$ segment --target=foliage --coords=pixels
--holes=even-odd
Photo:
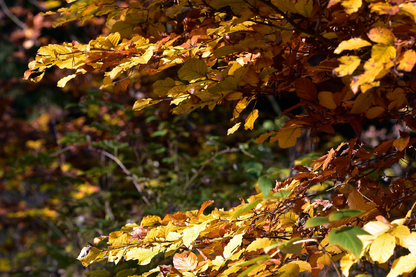
[[[415,269],[415,226],[412,214],[415,197],[415,119],[414,38],[410,35],[416,19],[416,7],[413,2],[404,0],[363,2],[359,0],[341,1],[208,0],[180,1],[133,1],[127,5],[111,1],[75,1],[70,7],[59,9],[60,19],[55,22],[56,26],[75,20],[84,22],[105,15],[109,32],[85,44],[75,41],[61,45],[51,44],[40,48],[35,60],[30,63],[24,78],[39,82],[47,69],[56,66],[74,71],[58,81],[58,86],[65,87],[70,80],[90,72],[104,72],[101,89],[112,87],[115,94],[127,90],[139,76],[156,75],[152,93],[145,94],[132,106],[136,113],[156,104],[167,102],[173,106],[173,115],[185,115],[199,108],[207,107],[210,112],[219,105],[232,106],[232,125],[227,132],[228,136],[236,132],[240,126],[252,130],[256,121],[265,111],[260,108],[258,102],[262,97],[295,97],[299,100],[285,109],[282,114],[288,118],[284,125],[259,136],[256,141],[260,144],[267,140],[285,149],[299,145],[307,129],[314,140],[322,133],[333,134],[339,124],[350,124],[358,136],[330,149],[327,154],[307,164],[299,164],[293,168],[297,173],[281,182],[274,182],[276,177],[269,173],[258,176],[258,193],[230,210],[215,209],[206,216],[203,212],[212,201],[205,202],[199,210],[169,214],[163,218],[156,216],[145,216],[139,224],[131,223],[108,235],[97,237],[92,245],[85,247],[78,258],[85,266],[104,260],[117,263],[133,260],[144,266],[160,256],[173,256],[173,265],[160,265],[140,276],[146,276],[157,272],[161,276],[295,276],[305,271],[316,277],[324,266],[337,268],[337,260],[343,274],[348,276],[350,268],[356,263],[370,264],[387,270],[389,276],[412,273]],[[384,140],[372,146],[359,140],[367,123],[391,120],[401,128],[396,137]],[[164,77],[163,72],[178,68],[176,76]],[[390,167],[401,167],[400,174],[390,176]],[[108,238],[107,245],[102,248],[97,244]],[[294,110],[301,107],[302,112],[296,114]],[[89,275],[104,274],[101,270]],[[322,195],[332,200],[317,198]]]

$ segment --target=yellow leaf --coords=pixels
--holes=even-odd
[[[289,263],[284,265],[279,269],[277,273],[279,277],[295,277],[299,276],[300,270],[300,268],[298,264],[291,262]]]
[[[398,63],[397,69],[409,72],[412,71],[413,68],[416,62],[416,52],[413,50],[406,50],[403,55],[399,58]]]
[[[405,247],[409,249],[409,250],[412,254],[416,254],[416,233],[414,232],[413,232],[408,235],[404,237],[402,237],[403,243],[403,247]]]
[[[318,95],[319,103],[323,106],[329,109],[335,109],[337,106],[333,98],[333,93],[328,91],[320,91]]]
[[[399,244],[404,247],[406,247],[404,242],[404,238],[410,235],[410,231],[408,227],[403,225],[399,225],[395,227],[394,228],[391,232],[391,234],[395,236],[399,241]],[[416,250],[416,245],[415,243],[414,246],[415,248],[412,250]],[[416,254],[414,251],[411,251],[411,252]],[[408,246],[407,248],[409,248]]]
[[[362,229],[375,236],[385,233],[391,229],[392,228],[388,225],[379,221],[373,221],[369,222],[362,227],[364,228]]]
[[[371,12],[374,12],[379,14],[380,15],[386,14],[390,15],[394,15],[399,11],[399,7],[395,5],[396,6],[393,6],[389,3],[384,3],[378,2],[380,3],[374,3],[369,6],[371,8]]]
[[[323,253],[317,260],[317,264],[320,264],[325,265],[329,267],[332,265],[332,260],[330,255]]]
[[[131,260],[139,260],[138,264],[141,265],[146,265],[150,263],[153,258],[164,250],[159,244],[155,245],[150,248],[145,248],[135,247],[130,249],[126,252],[125,257],[126,261]]]
[[[251,130],[253,129],[255,120],[258,118],[259,114],[257,109],[254,109],[249,115],[246,120],[244,126],[245,130],[249,129]]]
[[[232,134],[239,129],[239,128],[241,124],[241,122],[236,123],[233,127],[232,127],[227,130],[227,136]]]
[[[384,233],[377,237],[371,244],[369,253],[372,259],[377,262],[382,263],[387,262],[389,258],[393,255],[395,247],[395,237],[392,235],[388,233]]]
[[[298,0],[294,6],[294,7],[297,13],[305,17],[305,18],[309,18],[312,12],[313,6],[313,0],[300,0],[299,2]]]
[[[224,258],[227,259],[234,253],[237,248],[241,245],[243,237],[243,234],[237,234],[239,235],[235,235],[224,248],[223,255]]]
[[[368,111],[366,110],[370,107],[372,100],[373,102],[373,95],[370,91],[369,93],[361,93],[354,102],[354,104],[352,109],[350,113],[353,114],[358,114]]]
[[[340,54],[342,51],[347,50],[355,50],[359,49],[363,47],[371,46],[371,43],[367,41],[360,38],[352,38],[352,39],[345,41],[341,42],[334,52],[336,54]]]
[[[232,120],[236,119],[240,114],[248,105],[251,102],[252,98],[250,97],[245,97],[239,101],[234,109],[233,113],[233,117]]]
[[[364,92],[370,88],[380,85],[374,81],[376,80],[374,79],[383,77],[388,71],[388,70],[383,63],[377,62],[373,59],[369,59],[364,65],[365,73],[358,76],[354,76],[352,79],[351,85],[351,90],[355,93],[357,93],[361,85],[362,86],[367,85],[371,86],[365,89],[365,91],[362,87],[361,90]]]
[[[396,50],[394,46],[376,45],[374,45],[371,50],[371,58],[375,61],[379,63],[386,63],[390,61],[396,57]]]
[[[183,242],[185,246],[189,249],[191,249],[191,247],[194,242],[198,237],[201,231],[205,230],[206,226],[208,223],[208,221],[205,222],[201,224],[195,225],[192,227],[184,230],[183,233]]]
[[[369,119],[373,119],[379,116],[386,111],[385,110],[385,109],[381,107],[373,107],[369,109],[368,109],[366,113],[366,117]]]
[[[334,69],[334,72],[337,76],[342,77],[344,76],[353,74],[353,73],[360,64],[361,60],[358,56],[344,56],[338,59],[341,63],[338,67]]]
[[[407,146],[409,142],[410,138],[410,136],[409,136],[405,138],[403,138],[395,139],[393,143],[393,147],[394,145],[399,151],[403,151]]]
[[[337,3],[341,3],[341,4],[345,9],[346,13],[349,14],[356,12],[362,5],[362,0],[330,0],[328,7],[329,7],[336,4]]]
[[[156,226],[160,224],[161,218],[158,216],[147,216],[143,218],[140,224],[140,226],[145,227],[149,227]]]
[[[292,125],[290,126],[284,127],[277,132],[275,136],[270,139],[270,144],[273,144],[277,139],[279,143],[280,148],[288,148],[294,146],[296,143],[297,139],[301,136],[302,132],[302,128],[298,125]]]
[[[416,7],[413,1],[408,3],[403,3],[399,5],[399,14],[403,14],[408,16],[411,17],[416,23]]]
[[[182,80],[193,82],[201,78],[205,78],[207,73],[208,73],[208,69],[207,64],[203,61],[199,59],[195,58],[191,58],[185,62],[178,72],[178,77]]]
[[[391,270],[387,276],[388,277],[396,277],[400,275],[405,273],[409,273],[413,272],[416,268],[416,254],[408,254],[410,255],[400,257],[393,262],[393,265]]]
[[[57,86],[62,88],[65,87],[66,83],[70,80],[76,77],[78,75],[74,74],[70,74],[72,75],[69,75],[60,79],[57,84]]]
[[[349,276],[349,270],[353,264],[357,262],[354,255],[350,253],[347,253],[340,261],[340,265],[342,273],[347,277]]]
[[[42,80],[43,77],[45,73],[45,71],[43,72],[38,76],[33,78],[30,78],[30,82],[31,81],[35,83],[37,83],[41,80]]]
[[[386,45],[393,45],[395,40],[395,37],[393,33],[389,29],[382,27],[378,27],[371,29],[367,35],[368,35],[369,39],[373,41],[374,42]]]
[[[264,248],[270,245],[271,242],[269,238],[258,238],[250,244],[247,248],[246,251],[249,252],[257,249]]]
[[[154,100],[150,98],[145,98],[137,100],[133,106],[133,111],[138,111],[142,110],[142,109],[147,107],[158,103],[162,101],[163,100]]]

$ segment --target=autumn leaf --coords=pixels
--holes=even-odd
[[[143,98],[138,100],[137,100],[133,106],[132,110],[133,109],[135,111],[139,111],[147,107],[158,103],[162,101],[163,100],[155,100],[151,98]]]
[[[207,71],[208,73],[208,68],[205,62],[199,59],[193,58],[191,58],[185,62],[181,68],[178,72],[178,76],[181,80],[185,80],[190,82],[194,82],[202,78],[206,77]]]
[[[333,97],[333,93],[328,91],[321,91],[320,93],[319,91],[318,97],[319,103],[323,106],[329,109],[335,109],[337,106],[334,101]]]
[[[387,262],[389,258],[393,255],[396,244],[396,240],[395,237],[388,233],[384,233],[377,237],[371,244],[369,254],[373,260],[378,262],[381,263]]]
[[[236,123],[233,127],[232,127],[227,130],[227,135],[231,135],[232,134],[236,131],[238,130],[241,125],[241,122]]]
[[[416,53],[414,50],[410,49],[411,50],[406,50],[400,57],[398,60],[398,67],[397,65],[398,70],[401,70],[409,72],[412,71],[413,68],[416,62]]]
[[[256,109],[254,109],[249,115],[246,120],[244,126],[245,130],[250,129],[251,131],[254,127],[254,123],[257,118],[258,118],[259,114],[258,110]]]
[[[328,7],[332,7],[331,6],[336,4],[337,3],[341,3],[341,4],[345,9],[346,13],[350,14],[358,11],[358,10],[362,5],[362,0],[330,0]]]
[[[383,44],[387,46],[392,45],[394,44],[395,38],[394,34],[389,29],[382,27],[378,27],[371,29],[367,35],[368,35],[369,39],[376,43]]]
[[[173,263],[175,268],[180,271],[182,272],[186,272],[193,271],[197,266],[197,256],[193,253],[188,251],[184,251],[182,254],[176,253],[173,258]]]
[[[342,77],[348,75],[352,75],[353,73],[357,68],[360,64],[361,60],[358,56],[344,56],[338,59],[341,63],[338,67],[334,69],[334,72],[337,76]]]
[[[339,54],[344,51],[347,50],[357,50],[364,47],[371,46],[371,43],[367,41],[360,38],[352,38],[352,39],[345,41],[341,42],[337,48],[334,51],[335,54]]]
[[[291,126],[284,127],[278,131],[277,132],[275,136],[271,138],[270,142],[271,144],[278,140],[280,148],[287,148],[291,147],[295,145],[297,140],[301,135],[302,133],[302,129],[300,126],[296,125],[289,125]]]

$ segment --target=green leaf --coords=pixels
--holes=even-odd
[[[301,256],[301,251],[303,247],[303,242],[297,242],[302,239],[299,236],[288,241],[280,243],[276,243],[269,246],[265,248],[265,252],[267,252],[274,248],[278,248],[285,253],[295,254],[299,256]]]
[[[247,204],[238,210],[233,214],[232,219],[234,219],[241,215],[241,214],[250,210],[257,206],[257,205],[263,201],[263,199],[258,199],[254,201]]]
[[[290,195],[292,191],[290,190],[281,190],[283,191],[279,191],[274,194],[273,194],[272,198],[279,199],[286,197]]]
[[[358,227],[354,226],[348,227],[343,227],[339,229],[332,229],[328,235],[328,239],[331,244],[337,244],[344,248],[353,254],[354,254],[357,259],[359,258],[363,246],[361,240],[356,236],[361,235],[369,235],[369,233]]]
[[[251,265],[259,261],[264,261],[269,259],[271,257],[268,255],[262,255],[264,256],[260,256],[252,259],[248,261],[241,264],[236,265],[236,266],[241,267],[243,267]]]
[[[305,225],[306,228],[309,228],[323,225],[330,222],[327,218],[323,217],[314,217],[316,218],[312,218],[308,219]]]
[[[191,81],[195,81],[201,78],[206,77],[207,71],[208,73],[208,68],[204,61],[194,58],[190,58],[192,59],[187,60],[178,72],[178,75],[181,80]]]
[[[263,195],[263,197],[267,197],[268,196],[271,189],[275,184],[276,183],[275,179],[269,176],[261,176],[258,180],[258,186],[261,191]]]
[[[356,217],[362,214],[365,211],[358,210],[344,209],[330,214],[329,219],[330,221],[334,221],[349,218]]]

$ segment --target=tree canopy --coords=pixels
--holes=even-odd
[[[231,107],[227,135],[254,129],[266,111],[260,104],[260,100],[276,101],[284,108],[279,116],[286,119],[283,125],[259,135],[255,142],[277,144],[282,148],[298,149],[309,134],[312,145],[324,134],[334,135],[337,129],[350,125],[355,133],[350,139],[330,148],[326,154],[306,164],[294,164],[292,175],[280,180],[271,172],[259,175],[256,186],[258,193],[228,210],[216,208],[205,215],[204,210],[214,201],[205,201],[200,209],[158,216],[146,216],[140,222],[127,224],[119,230],[96,238],[93,245],[85,246],[78,258],[84,266],[105,260],[116,264],[135,259],[139,265],[146,265],[159,257],[174,257],[171,264],[159,265],[141,276],[157,273],[161,276],[295,276],[304,271],[316,277],[325,266],[335,268],[338,274],[348,275],[353,264],[362,263],[362,273],[367,275],[365,264],[374,264],[394,276],[411,273],[416,269],[416,231],[412,213],[415,200],[415,180],[416,82],[414,68],[416,61],[414,30],[416,26],[416,6],[414,2],[403,0],[375,1],[341,0],[233,0],[149,1],[75,0],[67,7],[59,9],[55,27],[76,20],[82,23],[105,16],[106,24],[103,34],[85,44],[78,41],[41,46],[24,77],[38,83],[47,75],[48,69],[55,66],[69,71],[56,84],[63,88],[79,76],[91,73],[102,75],[101,89],[113,88],[114,95],[127,90],[141,77],[155,75],[152,91],[144,94],[131,108],[137,113],[159,103],[169,103],[173,115],[182,116],[200,108],[212,111],[219,106]],[[373,145],[362,141],[363,130],[371,124],[383,124],[390,122],[396,126],[395,137],[378,141]],[[390,175],[392,167],[399,167],[398,174]],[[170,70],[178,70],[174,76],[163,75]],[[99,274],[103,271],[91,271],[90,275]],[[107,242],[104,247],[97,247],[103,241]]]

